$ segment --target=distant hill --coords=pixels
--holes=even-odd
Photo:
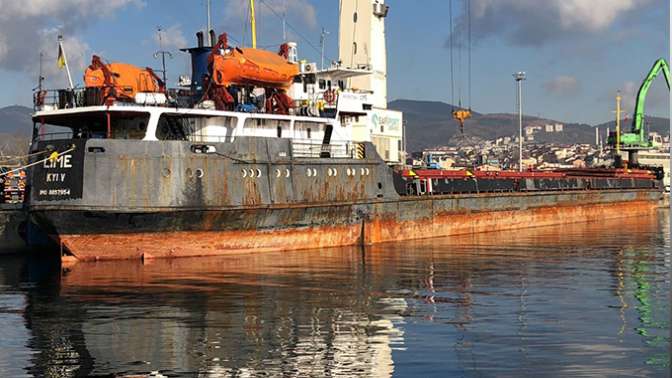
[[[32,133],[32,122],[31,117],[32,109],[22,106],[17,105],[0,108],[0,155],[22,155],[26,154],[29,148],[30,140],[30,136]]]
[[[656,132],[660,134],[665,136],[669,135],[670,126],[669,119],[665,118],[655,117],[645,117],[645,127],[648,132]],[[612,130],[615,130],[616,126],[616,121],[610,121],[596,126],[604,130],[608,127]],[[625,119],[621,121],[621,126],[626,130],[630,130],[632,126],[632,119]]]
[[[407,143],[409,151],[419,151],[426,148],[444,145],[457,145],[462,138],[459,133],[459,125],[452,117],[453,106],[447,103],[432,101],[396,100],[389,103],[389,108],[402,111],[406,122],[406,129]],[[518,134],[517,114],[486,114],[474,112],[472,118],[465,122],[464,135],[470,139],[494,139]],[[564,125],[563,132],[557,132],[547,133],[543,130],[535,135],[535,142],[564,143],[568,144],[579,143],[595,143],[595,130],[593,126],[586,124],[567,123],[562,121],[524,115],[523,126],[553,124],[560,123]],[[659,132],[664,135],[669,135],[668,119],[651,117],[646,120],[651,122],[651,130]],[[598,125],[604,131],[607,124]]]
[[[31,108],[17,105],[7,106],[9,107],[0,108],[0,133],[13,134],[30,135],[32,131],[32,124],[31,115],[33,111]]]

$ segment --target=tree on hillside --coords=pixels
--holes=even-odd
[[[0,134],[0,165],[12,163],[25,163],[25,159],[14,159],[17,157],[24,157],[28,152],[31,137],[19,134]]]

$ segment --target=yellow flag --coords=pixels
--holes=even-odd
[[[57,64],[58,68],[63,69],[65,66],[65,58],[62,47],[59,42],[59,49],[58,53]]]

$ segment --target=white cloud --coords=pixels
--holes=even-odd
[[[139,0],[106,0],[102,1],[88,0],[0,0],[0,7],[3,11],[0,15],[0,20],[17,19],[46,16],[55,17],[59,17],[66,16],[70,17],[95,15],[96,16],[107,15],[114,11],[125,6],[132,4],[139,6],[144,6],[143,2]]]
[[[543,86],[546,91],[552,94],[563,96],[568,95],[573,95],[579,92],[579,82],[576,77],[572,76],[562,75],[554,78],[544,83]]]
[[[637,93],[639,86],[635,82],[631,81],[626,81],[621,87],[620,92],[622,99],[622,105],[625,110],[628,114],[628,118],[631,118],[633,115],[636,99]]]
[[[44,72],[49,84],[60,85],[64,84],[65,73],[56,69],[57,45],[57,36],[62,33],[65,38],[64,44],[70,68],[73,73],[80,72],[88,63],[89,47],[77,33],[93,21],[111,15],[116,11],[130,5],[141,7],[145,4],[139,0],[0,0],[0,69],[27,73],[36,75],[39,64],[39,53],[44,52]],[[79,79],[78,75],[73,77],[75,81]]]
[[[180,24],[176,24],[166,28],[162,29],[160,33],[161,41],[159,41],[159,32],[154,32],[153,39],[157,46],[160,44],[164,47],[163,48],[168,50],[175,49],[186,48],[188,43],[182,30],[182,26]]]
[[[491,36],[498,36],[520,45],[540,45],[550,40],[562,38],[575,33],[597,33],[605,31],[621,18],[633,13],[642,7],[660,0],[502,0],[471,0],[473,29],[475,39]],[[465,30],[466,19],[463,15],[458,21],[455,32],[460,34]]]
[[[577,27],[595,31],[603,30],[609,27],[620,15],[635,9],[650,1],[647,0],[561,0],[549,1],[557,7],[561,23],[564,29],[568,29]]]

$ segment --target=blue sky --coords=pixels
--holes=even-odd
[[[636,91],[642,79],[656,58],[669,56],[669,4],[663,0],[472,0],[472,109],[481,112],[512,112],[514,108],[513,72],[523,70],[528,74],[524,95],[525,112],[569,122],[599,123],[611,119],[616,90],[623,91],[626,109],[632,109]],[[55,68],[56,34],[64,33],[74,78],[81,83],[82,69],[94,52],[111,61],[123,61],[143,66],[160,66],[152,55],[157,50],[156,27],[163,26],[166,48],[174,53],[168,72],[171,79],[189,72],[188,57],[176,48],[194,45],[194,33],[205,25],[205,0],[63,0],[46,2],[39,0],[0,0],[0,77],[5,89],[0,92],[0,106],[15,104],[30,105],[31,90],[36,84],[39,50],[45,53],[45,70],[50,86],[63,85],[64,73]],[[450,89],[449,0],[387,0],[391,8],[387,21],[389,92],[390,99],[418,99],[450,102],[453,97]],[[259,45],[274,49],[282,40],[282,22],[270,9],[287,15],[290,37],[299,43],[300,55],[310,60],[319,60],[319,54],[311,45],[318,47],[321,27],[331,32],[327,40],[327,58],[337,57],[338,5],[337,0],[258,0]],[[246,0],[213,0],[213,25],[218,32],[227,31],[238,45],[245,37],[249,44],[249,32],[245,27]],[[669,108],[668,93],[662,79],[654,84],[647,110],[650,115],[668,116]],[[453,49],[456,91],[461,77],[462,103],[468,105],[466,49],[462,51],[463,63],[457,64],[458,51]],[[465,0],[453,0],[455,46],[465,39]]]

